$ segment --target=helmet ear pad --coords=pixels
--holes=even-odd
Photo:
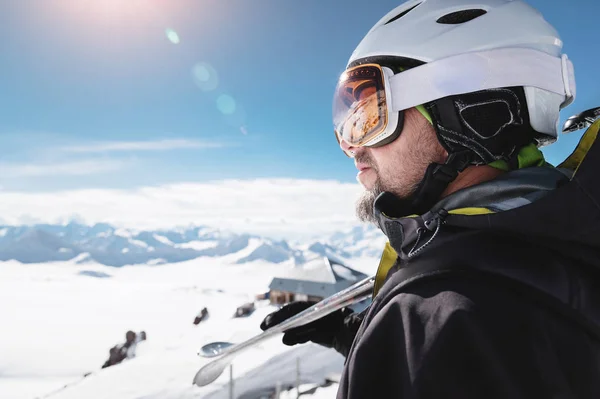
[[[531,128],[525,95],[523,87],[504,88],[492,89],[452,96],[436,100],[425,105],[431,116],[439,141],[449,154],[468,151],[475,155],[472,159],[472,164],[488,164],[498,160],[511,161],[522,147],[535,141],[536,132]]]

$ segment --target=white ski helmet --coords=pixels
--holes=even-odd
[[[351,55],[348,65],[354,64],[359,60],[370,59],[374,57],[398,57],[428,63],[445,58],[467,53],[498,49],[522,48],[536,50],[561,59],[562,42],[556,30],[543,17],[540,12],[522,1],[516,0],[410,0],[392,10],[372,27]],[[524,86],[531,127],[536,131],[549,137],[542,142],[553,142],[557,136],[560,109],[572,102],[575,94],[574,75],[569,82],[564,82],[568,92],[564,95],[532,86]],[[561,82],[569,77],[567,71],[552,78]],[[519,64],[519,59],[514,59],[515,64]]]

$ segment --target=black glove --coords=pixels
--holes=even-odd
[[[333,348],[344,356],[348,356],[347,355],[364,316],[364,313],[354,313],[350,308],[342,308],[322,318],[305,325],[290,329],[285,332],[282,340],[285,345],[291,346],[310,341],[329,348]],[[280,309],[266,316],[260,326],[263,331],[272,327],[303,311],[317,303],[310,301],[295,301],[284,306]]]

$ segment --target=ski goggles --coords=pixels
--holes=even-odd
[[[388,112],[388,106],[391,102],[389,86],[389,78],[394,75],[390,69],[376,64],[364,64],[346,70],[340,78],[335,91],[333,106],[333,120],[336,137],[339,141],[343,140],[350,145],[355,147],[375,145],[393,134],[398,126],[399,114]]]
[[[333,108],[333,121],[335,134],[338,142],[344,141],[349,145],[355,147],[374,147],[384,145],[394,140],[401,133],[403,122],[403,111],[445,97],[501,87],[526,86],[535,87],[564,96],[564,101],[561,108],[571,103],[575,96],[575,83],[573,66],[566,56],[556,57],[537,50],[517,48],[504,48],[463,54],[444,58],[395,74],[390,68],[373,63],[360,65],[349,68],[341,75],[334,93]]]

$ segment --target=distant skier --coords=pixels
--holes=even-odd
[[[248,302],[238,307],[234,315],[235,318],[242,317],[246,317],[252,314],[255,310],[255,306],[254,302]]]
[[[146,332],[142,331],[138,334],[130,330],[126,334],[126,339],[125,343],[116,345],[109,350],[109,359],[103,364],[102,368],[109,367],[120,363],[124,360],[134,358],[136,355],[136,348],[138,343],[142,341],[146,340]]]
[[[204,307],[198,314],[195,318],[194,321],[194,325],[197,325],[202,321],[206,320],[208,317],[209,316],[208,311],[206,307]]]

